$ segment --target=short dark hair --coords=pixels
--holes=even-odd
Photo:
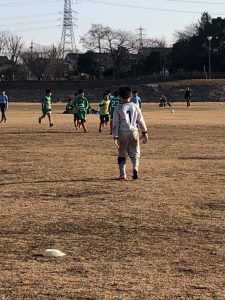
[[[131,89],[129,86],[121,86],[119,89],[119,96],[124,99],[128,99],[131,95],[132,90]]]
[[[119,96],[119,92],[117,90],[114,92],[114,96],[117,97]]]
[[[48,94],[52,92],[51,89],[47,89],[45,90],[46,94]]]
[[[107,95],[108,94],[113,92],[110,90],[106,90]]]
[[[132,93],[134,94],[138,92],[137,90],[133,90]]]
[[[106,96],[108,96],[108,93],[106,92],[104,93],[103,94],[103,98]]]
[[[76,91],[74,95],[77,96],[78,96],[78,93]]]
[[[84,90],[83,89],[79,89],[78,92],[78,94],[84,93]]]
[[[3,88],[2,87],[1,92],[5,92],[5,89]]]

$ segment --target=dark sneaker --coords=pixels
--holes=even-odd
[[[133,170],[133,177],[132,175],[133,180],[137,180],[139,177],[138,178],[138,174],[137,170]]]
[[[122,181],[126,181],[127,179],[126,175],[120,175],[117,179],[116,177],[117,180]]]
[[[50,127],[54,126],[53,125],[53,123],[50,123]]]
[[[41,118],[38,119],[39,124],[41,124]]]

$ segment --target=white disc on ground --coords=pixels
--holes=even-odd
[[[48,257],[61,257],[67,255],[59,250],[55,249],[46,249],[44,253],[43,252],[43,256]]]

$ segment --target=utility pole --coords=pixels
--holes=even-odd
[[[142,49],[143,47],[143,37],[144,33],[143,32],[147,29],[145,29],[141,26],[135,30],[139,31],[139,49]]]
[[[61,38],[61,43],[62,55],[64,59],[66,55],[67,54],[72,52],[73,53],[77,52],[76,51],[75,40],[73,25],[73,19],[74,21],[73,15],[72,4],[72,0],[64,0],[64,4],[63,21],[63,26]]]

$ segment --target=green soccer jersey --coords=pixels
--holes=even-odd
[[[45,114],[49,112],[51,112],[51,107],[52,101],[51,96],[44,96],[41,101],[42,105],[42,110],[44,114]]]
[[[107,100],[102,99],[99,104],[100,110],[100,115],[108,115],[109,113],[109,109],[110,101],[109,99]]]
[[[77,96],[79,97],[75,99],[75,108],[76,108],[78,112],[82,112],[80,111],[87,113],[88,107],[89,107],[89,103],[87,99],[86,98],[82,96]]]
[[[73,99],[72,101],[71,99],[70,106],[72,107],[74,115],[76,112],[77,114],[76,101],[78,99]]]
[[[86,120],[86,115],[89,107],[89,103],[87,99],[86,98],[82,96],[78,96],[78,98],[76,98],[75,103],[75,107],[77,110],[77,114],[79,119],[82,120]]]
[[[121,103],[120,98],[121,97],[113,97],[110,101],[109,109],[110,117],[113,118],[113,114],[116,107]]]

